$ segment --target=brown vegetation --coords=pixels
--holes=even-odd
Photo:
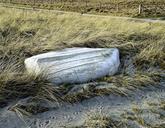
[[[29,11],[25,12],[20,10],[1,8],[0,11],[0,64],[0,99],[1,107],[4,107],[7,103],[13,99],[22,98],[29,96],[36,97],[52,101],[59,101],[75,102],[98,95],[112,94],[128,96],[130,89],[133,93],[134,90],[150,86],[159,86],[165,79],[164,68],[165,50],[164,35],[165,33],[164,24],[158,23],[136,22],[123,19],[112,18],[108,17],[104,18],[83,16],[79,14],[63,14],[43,12],[35,12]],[[29,76],[24,69],[24,59],[33,55],[53,50],[69,47],[75,47],[73,46],[84,47],[103,47],[107,48],[116,47],[120,49],[121,67],[118,73],[112,77],[106,77],[97,81],[98,82],[106,82],[113,85],[108,88],[95,88],[95,83],[89,90],[71,95],[68,92],[75,86],[62,85],[61,87],[57,87],[39,77]]]
[[[165,8],[165,2],[162,0],[137,0],[131,0],[133,1],[125,0],[101,0],[103,1],[97,0],[7,0],[9,1],[4,0],[0,0],[0,2],[13,4],[21,6],[37,8],[48,9],[54,9],[67,11],[71,11],[83,13],[105,14],[112,15],[124,16],[141,17],[161,17],[165,16],[165,11],[164,6]]]

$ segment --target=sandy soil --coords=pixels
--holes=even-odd
[[[132,110],[132,106],[136,104],[136,105],[142,109],[146,109],[148,107],[145,103],[149,102],[156,103],[160,100],[164,100],[165,98],[165,86],[161,86],[163,87],[156,88],[152,87],[142,90],[137,90],[132,96],[128,97],[124,97],[112,95],[92,98],[79,103],[72,104],[67,104],[62,107],[36,115],[29,117],[23,116],[15,113],[8,110],[8,106],[0,111],[0,128],[61,128],[66,127],[77,126],[82,125],[90,113],[94,114],[97,113],[102,113],[103,115],[112,116],[110,117],[120,118],[123,113],[127,112],[131,112]],[[163,121],[157,117],[157,114],[150,113],[146,111],[140,116],[142,116],[150,123],[158,123]],[[138,122],[135,122],[131,125],[134,127],[141,127],[136,123]],[[165,114],[164,110],[162,114]]]

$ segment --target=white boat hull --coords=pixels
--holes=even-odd
[[[25,60],[25,65],[28,72],[37,75],[44,75],[45,78],[52,82],[56,84],[63,84],[70,83],[68,84],[77,83],[83,83],[87,82],[109,75],[114,75],[118,70],[120,64],[119,53],[118,49],[114,48],[68,48],[60,51],[50,52],[34,56],[29,58]]]

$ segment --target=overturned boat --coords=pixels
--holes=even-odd
[[[25,65],[28,72],[37,75],[42,75],[48,80],[56,84],[66,84],[79,83],[83,83],[87,82],[106,76],[114,75],[118,70],[120,64],[119,53],[119,52],[117,48],[67,48],[59,51],[55,51],[42,54],[30,57],[25,60]]]

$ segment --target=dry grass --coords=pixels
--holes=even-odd
[[[13,63],[9,65],[6,62],[4,66],[4,64],[2,65],[1,63],[1,68],[0,80],[0,103],[1,103],[0,107],[2,107],[6,105],[7,101],[10,101],[15,100],[19,98],[24,98],[29,96],[36,97],[49,100],[56,101],[58,96],[57,89],[52,87],[51,88],[52,84],[43,79],[41,76],[32,76],[27,74],[22,71],[20,71],[20,66],[16,64]],[[55,97],[56,95],[56,99]]]
[[[91,114],[93,115],[89,116],[89,117],[86,121],[84,125],[84,128],[98,128],[96,127],[103,128],[117,128],[121,127],[122,123],[120,123],[117,121],[113,120],[109,117],[107,117],[103,115],[99,114],[101,115],[98,114],[98,115]]]
[[[33,7],[34,9],[38,8],[51,10],[55,9],[56,10],[60,10],[77,12],[82,13],[102,14],[109,15],[127,16],[138,17],[163,17],[165,16],[164,9],[164,4],[165,4],[164,0],[119,0],[101,0],[103,1],[97,0],[60,0],[62,1],[56,0],[49,0],[45,1],[37,0],[12,0],[11,2],[2,0],[0,0],[0,2],[11,5],[23,7]],[[139,5],[142,4],[143,6],[142,12],[143,13],[139,14]]]
[[[39,95],[45,97],[48,99],[58,99],[58,95],[55,95],[57,92],[69,101],[77,101],[81,99],[88,98],[93,96],[112,93],[117,94],[127,95],[127,92],[123,92],[123,88],[132,90],[143,87],[159,85],[161,81],[164,81],[164,75],[163,71],[164,69],[165,45],[164,41],[165,29],[164,24],[156,23],[148,23],[107,17],[108,18],[93,17],[83,16],[79,14],[62,14],[43,12],[24,11],[13,9],[0,8],[0,61],[1,65],[0,80],[0,101],[4,107],[6,101],[17,98],[31,96],[35,97]],[[53,50],[60,49],[67,47],[74,47],[72,46],[85,47],[116,47],[120,49],[121,64],[121,68],[117,75],[112,77],[107,77],[98,81],[105,81],[113,84],[113,88],[99,90],[93,89],[84,93],[79,93],[73,96],[72,95],[68,96],[67,93],[70,88],[58,88],[60,91],[55,88],[48,82],[41,78],[29,76],[24,70],[24,66],[23,62],[25,58],[41,53]],[[121,91],[119,87],[122,87]]]
[[[103,115],[101,111],[97,112],[99,111],[94,111],[94,110],[90,112],[86,115],[88,115],[86,119],[85,120],[85,121],[82,126],[72,127],[67,127],[66,125],[66,128],[125,128],[126,124],[123,122],[125,121],[117,120],[109,116]]]
[[[140,52],[141,53],[137,55],[136,58],[136,62],[138,65],[142,65],[144,64],[156,66],[157,65],[161,66],[163,69],[165,66],[165,54],[164,50],[165,52],[164,42],[162,41],[158,42],[155,42],[151,44],[150,44]]]

